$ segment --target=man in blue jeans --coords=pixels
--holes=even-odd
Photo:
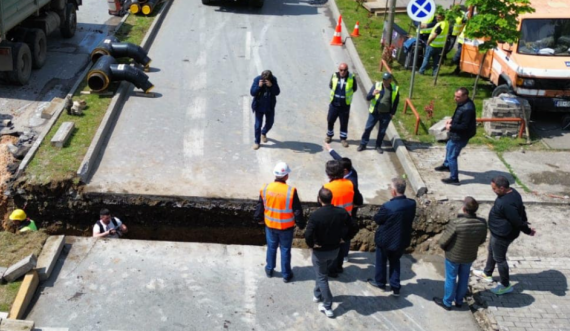
[[[474,104],[468,95],[468,90],[463,87],[456,89],[454,98],[457,105],[454,113],[451,119],[447,120],[445,128],[449,133],[449,139],[446,146],[446,156],[442,165],[435,168],[434,171],[445,172],[450,172],[449,178],[442,179],[443,184],[460,185],[458,174],[458,164],[457,160],[462,149],[466,146],[468,142],[476,133],[476,112]]]
[[[261,140],[265,143],[267,142],[267,134],[271,129],[274,123],[276,100],[276,96],[280,94],[280,89],[277,82],[277,78],[273,76],[271,70],[264,70],[261,75],[256,77],[253,82],[250,91],[251,96],[253,97],[252,106],[252,110],[255,114],[255,118],[256,118],[254,131],[255,141],[253,148],[255,150],[259,149]],[[264,115],[265,117],[265,125],[262,129]]]
[[[290,282],[294,275],[291,269],[291,250],[295,225],[302,229],[306,226],[303,215],[303,210],[296,189],[285,182],[289,179],[290,167],[284,162],[278,162],[274,169],[273,173],[275,177],[275,181],[264,185],[260,190],[260,195],[257,207],[254,216],[254,220],[261,224],[265,224],[266,228],[267,251],[265,272],[267,277],[272,278],[276,262],[277,249],[280,248],[281,254],[281,274],[285,283]]]
[[[367,96],[367,100],[370,101],[369,114],[365,129],[361,139],[361,143],[357,149],[359,152],[364,150],[369,141],[370,135],[376,123],[380,122],[376,143],[376,151],[381,154],[383,154],[382,143],[388,126],[397,109],[399,98],[399,88],[396,84],[392,82],[393,77],[389,72],[384,73],[382,82],[377,82],[370,90]]]
[[[453,301],[458,309],[462,306],[464,298],[467,292],[471,263],[477,258],[478,247],[485,242],[487,231],[486,219],[475,216],[478,209],[478,203],[473,197],[465,197],[463,207],[463,214],[458,215],[456,219],[451,220],[446,227],[439,241],[439,245],[445,252],[445,278],[444,295],[443,299],[435,296],[433,299],[436,304],[447,310],[451,310]]]

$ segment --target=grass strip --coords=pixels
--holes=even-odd
[[[77,180],[76,173],[88,149],[112,99],[112,96],[86,95],[81,95],[79,91],[90,90],[85,79],[80,85],[73,97],[74,100],[82,99],[86,101],[87,105],[82,116],[68,114],[64,111],[49,132],[25,171],[26,181],[32,184],[44,184],[54,181],[73,179]],[[129,15],[127,19],[115,34],[120,41],[140,45],[143,39],[164,3],[164,2],[155,8],[152,14],[148,16]],[[75,127],[71,137],[63,148],[52,147],[50,141],[63,122],[75,122]],[[115,92],[120,84],[112,83],[108,90]],[[118,59],[122,63],[129,63],[124,59]]]

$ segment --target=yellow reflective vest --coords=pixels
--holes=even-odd
[[[345,96],[346,104],[350,106],[353,96],[354,92],[353,88],[354,84],[354,75],[350,72],[347,78],[345,89]],[[335,93],[339,80],[338,76],[334,73],[331,79],[332,83],[332,87],[330,95],[330,102],[332,102],[334,98]]]
[[[465,25],[465,22],[463,21],[465,14],[466,13],[462,11],[461,13],[462,15],[461,16],[456,18],[455,20],[455,24],[453,25],[452,34],[453,36],[457,36],[462,32]]]
[[[449,22],[445,21],[440,22],[435,25],[431,34],[430,35],[430,40],[434,35],[435,37],[435,32],[439,26],[441,29],[441,33],[436,36],[432,41],[430,45],[431,47],[436,48],[443,48],[449,31]]]
[[[392,82],[391,85],[392,92],[391,101],[391,105],[392,107],[394,103],[399,90],[399,86],[398,86]],[[378,93],[371,101],[370,103],[369,112],[372,113],[374,112],[374,108],[382,93]],[[376,82],[376,89],[380,91],[383,91],[384,86],[382,82]]]

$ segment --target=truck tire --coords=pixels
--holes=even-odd
[[[68,2],[65,9],[62,22],[60,28],[61,35],[65,38],[72,38],[76,31],[77,24],[77,20],[76,9],[74,5]]]
[[[31,29],[26,36],[25,40],[24,40],[30,49],[32,57],[32,68],[37,69],[41,68],[45,64],[47,57],[47,42],[45,33],[40,29]]]
[[[32,69],[32,55],[30,50],[27,44],[20,42],[15,42],[12,47],[13,65],[14,69],[8,73],[8,78],[10,82],[16,85],[23,85],[27,84],[30,78]]]
[[[501,84],[494,89],[492,93],[492,97],[496,97],[503,93],[513,93],[512,89],[506,84]]]

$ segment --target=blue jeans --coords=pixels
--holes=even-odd
[[[431,58],[433,58],[433,70],[432,74],[434,75],[437,73],[440,57],[442,52],[442,48],[435,48],[431,46],[427,46],[425,55],[424,56],[423,62],[419,70],[419,74],[424,74],[429,64],[430,57]]]
[[[390,122],[392,117],[390,113],[379,113],[375,112],[373,113],[369,113],[364,132],[361,139],[361,145],[367,145],[369,141],[371,132],[376,124],[376,123],[380,123],[377,136],[376,143],[376,147],[381,147],[387,128]]]
[[[454,56],[452,60],[453,63],[459,65],[462,49],[462,45],[463,44],[459,43],[457,45],[457,51]]]
[[[445,160],[443,165],[449,167],[450,171],[450,178],[454,180],[458,180],[458,164],[457,160],[459,155],[461,151],[467,144],[469,140],[462,140],[454,141],[450,139],[447,141],[446,150],[446,155]]]
[[[267,264],[265,268],[268,271],[273,271],[276,265],[276,256],[278,247],[280,248],[281,256],[281,271],[283,279],[292,277],[291,264],[291,250],[294,232],[294,227],[286,230],[277,230],[266,227],[267,252],[266,257],[266,262]]]
[[[264,112],[255,111],[255,119],[256,119],[254,128],[255,132],[255,143],[258,144],[260,143],[260,138],[261,134],[266,135],[271,129],[274,123],[275,110]],[[263,118],[265,115],[265,125],[262,130]]]
[[[312,263],[315,271],[316,277],[316,282],[313,293],[316,298],[322,299],[324,307],[331,310],[333,300],[328,281],[328,276],[329,270],[334,263],[337,257],[339,249],[329,251],[319,251],[313,250],[312,255]]]
[[[398,289],[401,287],[400,282],[400,259],[404,253],[401,251],[389,251],[384,249],[377,246],[376,251],[375,282],[381,286],[385,286],[387,282],[387,275],[389,271],[389,277],[390,285],[392,289]],[[388,263],[389,265],[389,270],[386,269]]]
[[[445,274],[446,276],[444,290],[444,296],[443,301],[446,306],[451,307],[454,300],[457,305],[461,305],[467,292],[471,263],[455,263],[445,258]]]

